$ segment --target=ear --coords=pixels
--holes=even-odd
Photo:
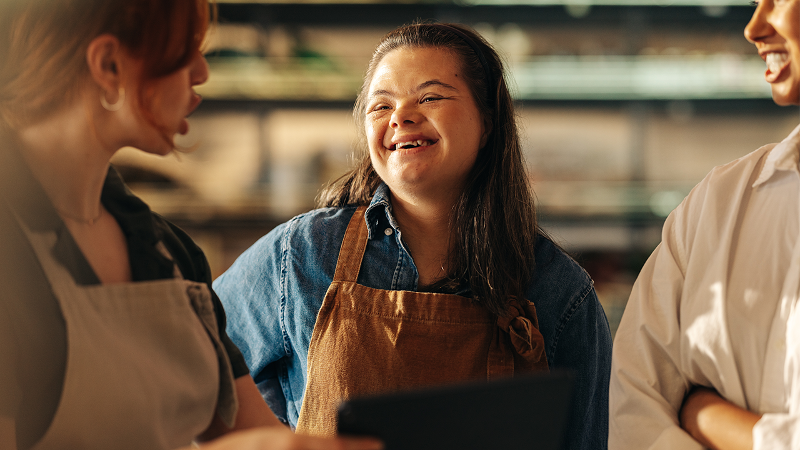
[[[97,37],[90,42],[86,52],[86,60],[91,76],[93,80],[110,100],[116,98],[121,84],[120,70],[122,61],[122,49],[118,38],[109,34],[104,34]]]

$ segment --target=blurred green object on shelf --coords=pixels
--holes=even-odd
[[[764,62],[757,56],[727,55],[707,55],[559,56],[532,57],[511,66],[516,98],[520,100],[656,100],[749,99],[770,97],[770,87],[759,78],[764,69]],[[331,58],[320,53],[306,49],[296,49],[295,56],[286,58],[238,57],[209,55],[211,74],[209,82],[197,89],[205,97],[215,99],[354,101],[361,84],[361,67]]]

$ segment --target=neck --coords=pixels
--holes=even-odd
[[[20,130],[19,135],[24,149],[23,155],[34,176],[44,189],[56,209],[62,217],[78,222],[88,222],[96,220],[102,213],[100,198],[102,189],[113,152],[107,149],[99,142],[90,122],[86,120],[85,111],[80,108],[73,108],[57,114],[49,118]]]
[[[404,242],[408,247],[420,276],[419,285],[423,286],[431,284],[446,276],[448,272],[448,260],[450,240],[450,217],[454,201],[435,201],[404,198],[393,193],[392,198],[393,211],[402,233]]]

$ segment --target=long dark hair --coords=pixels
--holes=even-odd
[[[511,297],[523,298],[526,284],[534,272],[534,242],[541,231],[536,220],[533,197],[522,156],[514,106],[504,76],[503,63],[495,50],[477,33],[461,25],[418,23],[401,27],[387,34],[378,45],[369,64],[362,87],[354,107],[354,115],[361,137],[361,149],[365,154],[354,169],[328,186],[319,197],[319,206],[368,205],[381,180],[371,165],[364,132],[365,104],[373,74],[384,56],[395,49],[407,47],[435,47],[449,50],[460,59],[462,73],[481,114],[491,131],[470,172],[464,189],[451,212],[451,235],[448,279],[460,283],[467,283],[475,299],[497,316],[506,315],[507,303]]]

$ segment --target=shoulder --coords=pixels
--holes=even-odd
[[[541,235],[537,237],[535,248],[535,267],[531,282],[527,291],[540,299],[546,299],[584,296],[593,289],[593,283],[591,277],[575,260],[568,255],[548,237]],[[532,297],[530,300],[535,301]]]
[[[744,175],[750,175],[754,170],[758,170],[761,166],[760,161],[766,156],[779,144],[771,143],[762,146],[748,154],[727,163],[714,167],[705,178],[710,179],[723,179],[729,177],[740,177]]]
[[[346,228],[355,211],[355,207],[335,208],[337,207],[316,209],[294,217],[276,227],[257,241],[241,255],[228,271],[219,278],[215,286],[223,284],[222,279],[229,278],[250,277],[263,278],[266,273],[283,273],[288,266],[315,267],[324,267],[327,261],[331,261],[335,264]]]
[[[709,197],[724,197],[729,198],[733,192],[740,192],[751,187],[759,173],[768,155],[777,144],[768,144],[742,157],[727,163],[714,167],[692,190],[683,203],[696,204]]]
[[[332,207],[316,209],[294,217],[286,223],[288,233],[299,233],[305,235],[314,235],[317,240],[324,240],[325,236],[321,235],[329,235],[333,232],[341,230],[342,237],[345,230],[357,207],[352,206],[350,207]]]
[[[738,221],[738,210],[742,200],[748,196],[760,174],[769,155],[776,144],[768,144],[742,157],[728,163],[714,167],[690,192],[682,202],[667,218],[662,235],[662,241],[671,246],[681,261],[685,264],[686,251],[693,247],[700,234],[712,238],[719,235],[720,228]],[[707,245],[714,245],[715,239],[711,239]]]
[[[308,254],[328,254],[334,250],[337,256],[347,226],[355,211],[355,207],[331,208],[318,209],[296,216],[272,230],[255,244],[253,251],[282,252],[302,252]]]

